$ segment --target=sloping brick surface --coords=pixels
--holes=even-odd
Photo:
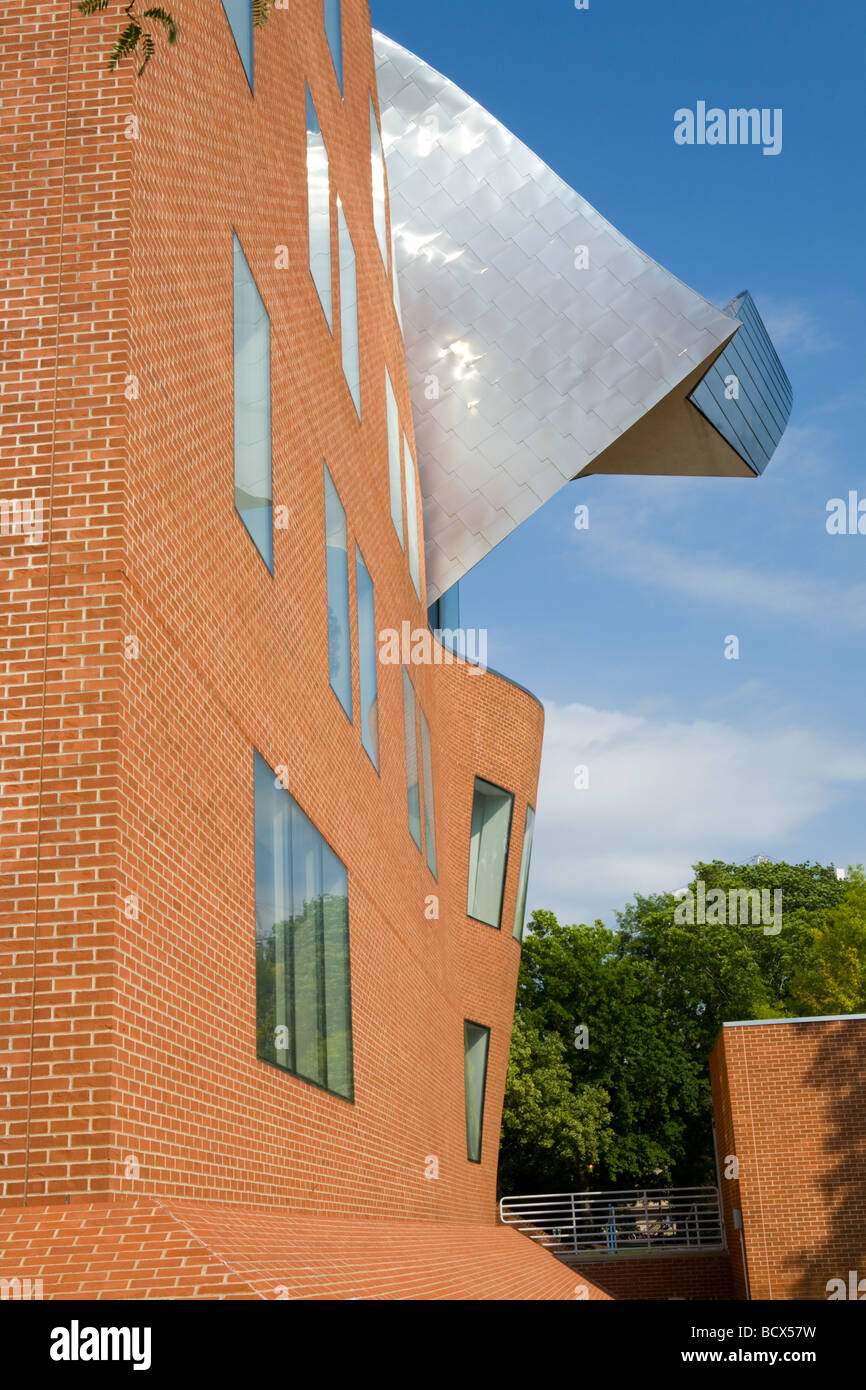
[[[547,1252],[509,1228],[492,1224],[299,1218],[288,1212],[268,1212],[142,1200],[109,1205],[89,1204],[10,1209],[0,1213],[0,1278],[42,1279],[44,1299],[67,1300],[179,1299],[420,1300],[599,1300],[610,1297],[579,1273],[566,1269]]]

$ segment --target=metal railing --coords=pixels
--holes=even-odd
[[[533,1195],[501,1198],[500,1216],[503,1223],[513,1225],[561,1257],[633,1253],[664,1250],[723,1250],[725,1245],[719,1193],[716,1187],[691,1187]]]

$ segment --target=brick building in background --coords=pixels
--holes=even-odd
[[[785,380],[748,295],[720,313],[639,252],[479,107],[372,29],[364,0],[295,3],[254,32],[250,0],[174,0],[181,40],[170,54],[162,43],[140,82],[133,63],[105,72],[120,12],[87,19],[55,0],[3,1],[3,188],[10,201],[1,473],[7,654],[1,702],[3,1084],[0,1274],[44,1279],[45,1296],[574,1298],[575,1274],[495,1219],[497,1146],[522,930],[543,724],[539,702],[498,674],[404,639],[453,609],[458,579],[570,477],[608,471],[756,476],[768,461],[791,410]],[[386,632],[400,633],[395,660],[379,659]],[[779,389],[762,422],[764,372]],[[726,398],[723,382],[737,369],[743,397]]]
[[[759,1300],[864,1298],[866,1291],[866,1092],[863,1076],[866,1015],[729,1023],[722,1030],[710,1060],[721,1185],[735,1297]]]

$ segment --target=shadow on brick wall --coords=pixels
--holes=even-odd
[[[823,1200],[823,1211],[810,1213],[808,1223],[815,1236],[802,1248],[791,1252],[783,1267],[797,1279],[791,1297],[812,1300],[827,1299],[827,1281],[840,1278],[848,1289],[850,1271],[859,1270],[859,1278],[866,1280],[866,1060],[863,1056],[863,1029],[839,1027],[828,1030],[802,1080],[816,1092],[811,1118],[815,1119],[809,1148],[819,1169],[812,1184]],[[798,1203],[799,1194],[791,1191],[790,1200]]]

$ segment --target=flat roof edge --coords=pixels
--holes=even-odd
[[[812,1023],[832,1021],[849,1021],[853,1020],[866,1021],[866,1014],[850,1014],[846,1015],[814,1016],[804,1017],[724,1022],[722,1028],[762,1026],[770,1026],[776,1024]]]

